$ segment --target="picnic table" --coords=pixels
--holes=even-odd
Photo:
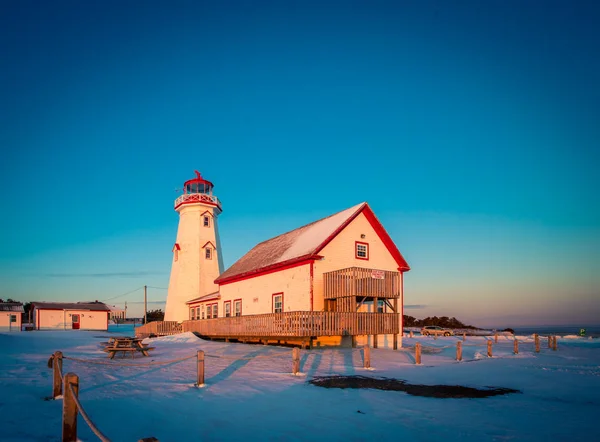
[[[113,359],[116,354],[120,352],[124,355],[131,352],[132,358],[134,358],[137,352],[141,352],[145,356],[149,356],[149,351],[154,349],[154,347],[150,347],[142,343],[143,339],[142,338],[122,337],[114,337],[109,339],[108,346],[103,350],[109,354],[110,359]]]

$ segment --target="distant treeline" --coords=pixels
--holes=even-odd
[[[465,324],[453,317],[448,317],[444,316],[440,317],[435,316],[422,319],[418,319],[414,317],[407,315],[403,315],[403,321],[405,327],[415,327],[434,326],[438,326],[446,328],[456,328],[473,329],[477,329],[477,327]]]

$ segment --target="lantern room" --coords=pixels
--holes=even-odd
[[[183,194],[178,197],[175,201],[175,210],[177,210],[185,205],[190,205],[199,204],[213,206],[221,213],[221,204],[217,197],[213,193],[213,183],[203,178],[199,172],[195,170],[196,178],[186,181],[183,187]]]
[[[212,195],[213,188],[213,184],[209,181],[202,178],[201,173],[195,170],[196,177],[195,179],[189,180],[184,183],[184,194],[201,193],[201,194]]]

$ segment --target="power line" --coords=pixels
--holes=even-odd
[[[148,286],[146,287],[155,289],[164,290],[168,290],[168,288],[164,288],[152,286]]]
[[[135,292],[142,289],[144,287],[140,287],[126,293],[110,298],[103,300],[100,302],[104,302],[119,298]]]

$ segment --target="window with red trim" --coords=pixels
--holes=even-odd
[[[208,305],[207,306],[206,314],[207,319],[211,319],[212,317],[212,309],[210,304]]]
[[[272,294],[272,309],[273,313],[282,313],[283,311],[283,293]]]
[[[369,244],[364,242],[360,242],[356,241],[355,244],[355,257],[356,259],[367,260],[369,259]]]
[[[218,316],[218,304],[216,303],[212,305],[212,316],[213,318],[217,318]]]
[[[241,316],[242,312],[242,300],[240,299],[236,300],[234,300],[234,315],[237,316]]]
[[[225,317],[230,317],[231,315],[231,301],[227,301],[225,302],[224,303],[224,313]]]

